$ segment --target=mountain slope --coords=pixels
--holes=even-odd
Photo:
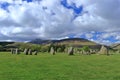
[[[80,38],[66,38],[68,39],[54,40],[46,40],[36,39],[31,41],[30,43],[37,44],[47,45],[48,44],[54,44],[63,45],[77,47],[88,46],[94,48],[100,48],[101,46],[101,45],[94,42],[90,41],[86,39]]]
[[[54,40],[47,40],[37,39],[30,41],[30,43],[39,44],[49,44],[53,43],[66,44],[77,44],[86,45],[84,44],[88,45],[86,44],[95,45],[96,45],[96,43],[88,40],[87,39],[79,38],[68,38],[68,39]]]
[[[114,49],[120,49],[120,43],[115,43],[117,44],[112,44],[110,47]]]

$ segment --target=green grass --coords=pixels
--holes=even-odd
[[[46,54],[32,55],[22,55],[24,54],[17,55],[13,55],[9,53],[5,53],[1,52],[0,55],[0,80],[120,80],[120,54],[108,56],[102,55],[89,55],[91,56],[85,55],[81,55],[69,56],[66,54],[62,54],[51,55],[46,53]]]

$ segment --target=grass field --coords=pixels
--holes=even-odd
[[[17,55],[13,55],[9,53],[5,53],[1,52],[0,55],[0,80],[120,80],[120,55],[118,54],[109,56],[101,55],[89,55],[91,56],[85,55],[81,55],[69,56],[66,54],[59,54],[53,55],[55,56],[45,53],[47,54],[42,54],[42,53],[36,56],[37,55],[22,55],[24,54]]]

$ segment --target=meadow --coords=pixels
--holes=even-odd
[[[1,52],[0,55],[0,80],[120,80],[120,54],[110,55],[112,56],[100,55],[81,55],[77,54],[73,56],[68,56],[68,54],[59,53],[55,55],[51,55],[47,53],[40,53],[37,55],[26,55],[22,54],[18,55],[13,55],[8,52]]]

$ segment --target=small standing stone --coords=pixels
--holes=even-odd
[[[38,53],[38,51],[34,51],[34,55],[37,55]]]
[[[120,53],[120,50],[117,50],[117,53]]]

